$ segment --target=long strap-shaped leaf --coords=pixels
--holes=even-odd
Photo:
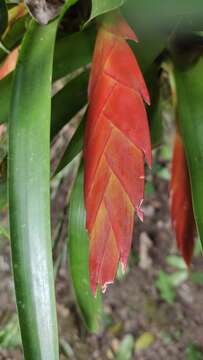
[[[190,265],[193,253],[194,246],[195,226],[195,222],[193,212],[191,192],[190,182],[184,148],[181,137],[177,132],[175,139],[173,156],[172,165],[172,175],[170,187],[171,215],[172,223],[176,236],[177,245],[180,252],[188,266]]]
[[[85,229],[85,214],[83,194],[83,167],[81,165],[71,197],[70,204],[69,233],[68,251],[70,268],[73,286],[79,308],[86,325],[90,331],[97,331],[99,324],[99,320],[101,316],[101,295],[98,293],[95,299],[93,296],[90,287],[89,280],[88,257],[89,252],[88,251],[89,245],[87,233]]]
[[[202,109],[203,87],[203,82],[201,81],[203,74],[203,61],[201,58],[197,63],[187,70],[183,70],[176,68],[175,72],[176,80],[178,101],[179,123],[187,160],[190,177],[192,196],[194,214],[197,227],[201,242],[203,245],[203,204],[202,200],[203,196],[203,138],[202,136],[203,132]]]
[[[91,286],[94,293],[98,284],[105,288],[108,283],[112,283],[115,277],[119,260],[125,269],[131,245],[135,210],[140,218],[143,218],[141,207],[144,195],[144,157],[146,157],[148,164],[151,165],[151,150],[147,118],[143,98],[149,104],[149,96],[140,70],[133,53],[127,43],[126,38],[136,41],[136,36],[121,16],[114,15],[111,19],[107,19],[100,27],[97,37],[89,87],[89,107],[85,138],[84,158],[85,162],[85,204],[87,212],[87,220],[86,224],[90,238],[90,276]]]
[[[32,21],[24,39],[15,75],[13,88],[11,110],[9,122],[9,191],[10,213],[10,224],[13,268],[17,303],[25,358],[29,360],[58,360],[58,345],[53,272],[50,227],[50,196],[49,191],[50,165],[50,136],[51,84],[54,44],[58,20],[45,27],[40,26]]]

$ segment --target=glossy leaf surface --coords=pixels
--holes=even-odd
[[[83,192],[83,165],[79,171],[73,191],[71,196],[70,205],[69,230],[68,252],[69,256],[69,263],[73,286],[77,302],[82,316],[88,329],[93,332],[97,330],[98,328],[102,310],[101,305],[101,296],[99,292],[95,298],[91,291],[89,280],[89,270],[88,265],[89,243],[87,233],[85,229],[85,214]]]
[[[53,81],[57,80],[62,77],[73,72],[79,68],[86,66],[90,63],[93,50],[95,36],[94,32],[95,28],[91,28],[81,33],[77,33],[58,40],[55,46],[53,70]],[[53,128],[50,133],[53,137],[59,129],[67,122],[64,122],[66,111],[68,120],[68,114],[72,114],[72,109],[76,107],[75,103],[82,103],[87,91],[87,83],[85,83],[85,76],[84,74],[71,81],[65,88],[61,90],[60,94],[56,95],[56,99],[53,99],[52,110],[52,120]],[[12,78],[13,74],[12,73],[0,82],[0,123],[7,122],[9,109],[11,88],[12,86]],[[67,62],[67,53],[71,53],[72,55]],[[63,97],[66,96],[66,102],[64,102],[62,107],[61,101],[65,98]],[[78,112],[81,108],[79,106],[77,110]],[[67,103],[70,99],[71,103]],[[72,91],[73,96],[70,96]],[[76,42],[78,46],[75,46]],[[53,122],[55,118],[56,122]]]
[[[85,203],[87,214],[86,224],[90,239],[90,276],[91,288],[95,294],[98,284],[105,290],[107,284],[112,283],[115,277],[119,260],[125,270],[131,245],[135,209],[140,219],[144,218],[141,207],[144,195],[144,157],[151,166],[151,149],[147,118],[143,98],[149,104],[149,95],[136,59],[125,39],[136,40],[136,36],[124,19],[116,16],[101,24],[97,37],[89,86],[89,105],[85,137],[84,155],[85,163]]]
[[[12,252],[12,259],[17,303],[24,353],[25,359],[34,360],[55,360],[59,359],[58,348],[58,341],[55,300],[50,227],[50,196],[49,192],[50,166],[50,142],[51,80],[54,44],[58,21],[54,22],[44,28],[33,21],[30,25],[23,42],[18,63],[16,68],[12,94],[11,111],[9,122],[9,196],[10,218],[10,228]]]
[[[195,226],[195,222],[193,212],[191,193],[190,182],[184,148],[180,135],[177,132],[175,139],[173,156],[172,165],[172,175],[170,187],[171,215],[172,225],[176,235],[177,246],[187,265],[190,266],[194,248]]]
[[[200,60],[190,68],[186,70],[182,70],[177,67],[175,72],[177,89],[179,120],[180,128],[185,150],[189,172],[192,192],[193,207],[197,228],[202,245],[203,243],[203,204],[202,200],[203,196],[203,140],[202,136],[203,132],[202,109],[203,87],[202,79],[203,73],[203,62],[200,57]]]

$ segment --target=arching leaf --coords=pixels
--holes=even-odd
[[[68,250],[69,258],[69,262],[73,286],[77,302],[82,316],[88,329],[93,332],[98,330],[102,310],[101,307],[101,294],[98,292],[96,297],[93,297],[90,286],[89,279],[88,257],[89,253],[89,243],[87,233],[85,229],[85,213],[83,195],[83,178],[84,174],[83,169],[81,165],[71,197],[70,204],[69,233]]]
[[[175,70],[176,83],[177,87],[179,122],[181,134],[185,150],[186,156],[190,177],[192,196],[194,214],[197,227],[201,242],[203,245],[203,204],[202,200],[203,196],[203,146],[202,135],[203,131],[202,112],[203,84],[201,80],[203,73],[203,62],[201,57],[192,67],[183,70],[177,67]]]

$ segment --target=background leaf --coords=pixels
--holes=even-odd
[[[92,0],[92,9],[89,21],[90,21],[96,17],[108,12],[116,9],[121,7],[124,3],[127,0]]]
[[[122,340],[119,347],[118,351],[115,358],[117,360],[131,360],[132,358],[134,344],[134,340],[132,335],[126,335]]]
[[[189,344],[186,350],[186,360],[201,360],[203,357],[203,352],[199,350],[197,346],[194,344]]]
[[[172,304],[174,301],[176,295],[171,282],[169,278],[168,274],[161,270],[159,273],[159,276],[156,282],[156,287],[159,289],[162,299],[166,301],[167,303]]]
[[[55,173],[56,174],[58,173],[68,165],[83,149],[84,138],[85,124],[85,119],[83,118],[80,123],[74,134],[71,139],[60,161]]]
[[[182,258],[183,257],[177,256],[173,255],[175,256],[168,256],[166,259],[167,264],[180,270],[187,270],[187,266]]]
[[[7,349],[19,346],[22,344],[20,332],[18,319],[16,315],[13,315],[9,320],[4,326],[0,328],[0,348],[3,349]]]
[[[0,3],[0,38],[1,36],[4,32],[7,26],[8,22],[8,13],[7,9],[6,2],[5,0],[1,0]]]
[[[52,101],[51,124],[51,138],[57,134],[65,124],[72,119],[74,115],[82,109],[87,103],[87,89],[89,74],[89,72],[85,71],[68,82],[53,98]]]
[[[70,202],[69,234],[68,248],[69,262],[73,286],[77,302],[82,316],[87,327],[91,331],[96,331],[99,326],[99,322],[101,315],[101,296],[98,291],[96,296],[94,298],[90,288],[89,273],[89,241],[85,227],[85,212],[83,198],[83,167],[81,165],[72,194]]]
[[[81,33],[70,35],[56,41],[54,56],[53,73],[53,82],[81,68],[86,66],[90,63],[94,45],[95,35],[94,27],[91,28]],[[72,80],[56,95],[56,99],[53,98],[52,111],[52,126],[51,133],[53,137],[68,120],[69,116],[75,116],[74,109],[81,110],[80,104],[83,104],[86,97],[87,89],[87,80],[88,74],[85,72]],[[8,118],[13,73],[11,73],[2,80],[0,82],[0,123],[7,122]],[[67,53],[71,54],[67,62]],[[73,96],[69,96],[71,92]],[[66,98],[66,102],[64,102],[64,98]],[[67,121],[64,121],[66,117]]]
[[[199,59],[193,66],[188,69],[183,69],[176,67],[175,71],[178,102],[178,114],[180,129],[185,150],[188,167],[189,169],[193,204],[193,208],[197,227],[201,242],[203,245],[203,204],[202,200],[203,196],[203,144],[202,134],[203,132],[202,111],[203,84],[201,80],[203,75],[203,60]]]

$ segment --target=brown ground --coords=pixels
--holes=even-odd
[[[172,305],[165,302],[156,288],[155,283],[160,269],[167,271],[175,271],[167,266],[165,259],[167,255],[176,253],[173,237],[171,233],[168,209],[167,181],[155,179],[155,192],[148,196],[144,206],[145,212],[145,222],[136,226],[133,256],[130,262],[130,270],[124,278],[108,288],[103,298],[104,302],[104,315],[101,330],[98,335],[91,335],[86,332],[79,318],[70,286],[66,268],[65,256],[61,260],[61,266],[58,272],[56,284],[59,323],[61,339],[61,360],[71,358],[77,360],[99,360],[114,359],[120,343],[126,334],[132,334],[135,343],[145,332],[150,332],[150,336],[155,338],[151,345],[144,350],[139,351],[135,350],[132,359],[145,360],[197,360],[203,359],[202,355],[190,357],[187,352],[188,346],[192,344],[203,350],[203,285],[195,285],[189,280],[181,284],[176,290],[176,299]],[[13,285],[10,274],[10,255],[8,242],[2,239],[0,243],[0,318],[1,324],[5,323],[8,316],[15,311]],[[59,186],[60,190],[60,196],[57,195],[57,203],[54,199],[53,218],[56,227],[56,214],[60,215],[67,211],[63,205],[64,192],[71,180],[69,176],[69,179],[61,182]],[[22,359],[22,354],[19,349],[7,350],[0,350],[0,359]],[[59,251],[66,252],[62,240],[66,235],[66,224],[60,228],[58,245],[55,250],[55,257]],[[194,258],[193,269],[203,272],[201,256]],[[139,251],[140,261],[136,260],[135,251]],[[67,352],[69,356],[64,354],[65,348],[69,345]]]

